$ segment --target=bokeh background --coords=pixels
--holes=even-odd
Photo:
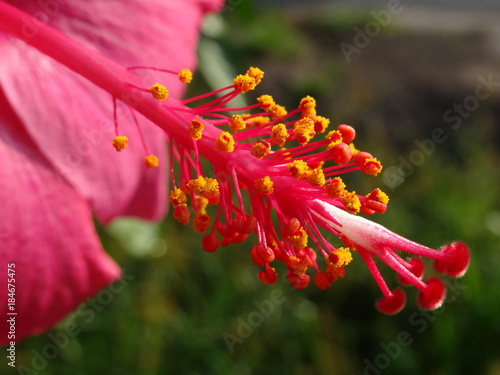
[[[357,146],[373,153],[384,163],[385,171],[376,178],[367,175],[345,177],[360,194],[379,187],[391,196],[388,212],[371,218],[413,240],[435,248],[456,239],[468,243],[474,257],[467,275],[458,281],[449,279],[449,299],[439,311],[422,312],[414,302],[415,290],[408,289],[409,305],[397,316],[384,316],[375,311],[374,301],[381,295],[358,255],[348,268],[346,277],[324,292],[312,286],[304,290],[294,290],[284,281],[269,287],[259,282],[249,253],[255,239],[208,254],[201,250],[199,234],[168,217],[163,223],[151,225],[132,220],[117,221],[109,228],[98,228],[107,250],[123,268],[125,277],[112,288],[102,292],[47,334],[28,339],[17,346],[17,371],[22,374],[99,374],[118,375],[189,374],[288,374],[295,375],[394,374],[418,375],[500,374],[500,254],[499,149],[500,135],[500,39],[498,6],[491,2],[469,9],[465,2],[438,2],[439,6],[403,1],[339,4],[335,2],[229,0],[222,13],[209,19],[203,31],[197,82],[190,87],[190,95],[221,87],[250,65],[261,67],[267,75],[255,94],[248,94],[248,102],[265,93],[273,95],[278,102],[292,109],[305,94],[317,97],[319,114],[330,117],[333,124],[347,123],[357,127]],[[393,273],[383,268],[389,284],[395,285]],[[432,135],[440,132],[439,143]]]

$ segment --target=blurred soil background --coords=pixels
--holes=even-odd
[[[401,2],[403,9],[375,34],[374,15],[388,9],[386,2],[355,8],[325,2],[320,6],[267,2],[259,5],[245,0],[228,2],[223,13],[208,22],[200,51],[199,83],[190,88],[191,94],[212,88],[216,76],[219,88],[229,82],[220,81],[246,70],[249,65],[261,67],[266,75],[257,92],[248,94],[248,103],[265,92],[290,109],[306,94],[317,98],[319,114],[330,118],[333,126],[344,122],[357,128],[357,146],[380,158],[386,170],[376,178],[367,175],[346,177],[351,187],[363,195],[378,186],[392,197],[386,213],[371,218],[405,237],[434,248],[458,239],[469,244],[474,258],[469,271],[460,281],[450,280],[449,298],[442,308],[433,312],[421,312],[414,301],[416,290],[408,289],[409,305],[397,316],[380,315],[373,306],[380,293],[358,255],[347,269],[347,275],[324,292],[312,286],[298,292],[281,280],[271,287],[259,283],[249,252],[256,239],[207,254],[200,249],[200,238],[191,227],[183,227],[170,218],[155,227],[131,221],[114,224],[110,229],[99,228],[107,248],[129,278],[122,292],[98,296],[51,332],[57,336],[73,321],[82,331],[48,360],[43,351],[55,342],[50,335],[42,335],[18,345],[18,361],[39,374],[93,374],[126,375],[133,374],[336,375],[353,374],[460,375],[473,374],[500,375],[500,255],[499,148],[500,136],[500,35],[496,21],[500,14],[490,7],[481,11],[410,7]],[[280,295],[270,314],[258,321],[259,306],[274,296]],[[372,35],[364,47],[356,47],[355,38],[372,22]],[[360,50],[347,60],[341,48],[347,44]],[[394,272],[381,267],[389,285],[395,285]]]

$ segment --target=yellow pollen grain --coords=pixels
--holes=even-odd
[[[326,182],[326,181],[323,170],[320,168],[314,168],[316,169],[312,169],[307,179],[308,182],[313,186],[324,186]]]
[[[188,69],[183,69],[179,72],[178,76],[180,81],[185,83],[189,83],[192,81],[193,77],[193,73]]]
[[[261,140],[252,145],[251,152],[252,155],[258,158],[263,158],[268,155],[271,149],[271,145],[268,141]]]
[[[194,119],[193,119],[191,124],[189,126],[189,134],[192,139],[197,141],[198,140],[202,138],[203,131],[204,127],[204,125],[201,121]]]
[[[359,198],[354,191],[352,192],[346,192],[343,197],[342,202],[342,203],[348,212],[354,214],[358,213],[361,207],[361,203]]]
[[[260,107],[265,111],[270,111],[276,104],[272,96],[270,95],[262,95],[256,100],[260,103]]]
[[[315,115],[316,115],[316,101],[313,97],[309,96],[305,96],[307,97],[302,98],[299,105],[299,109],[302,111],[302,117],[311,117]]]
[[[314,129],[314,121],[308,118],[303,118],[295,122],[294,126],[293,133],[298,142],[303,145],[307,144],[315,134]]]
[[[195,195],[195,196],[192,203],[192,207],[194,211],[202,215],[206,214],[206,208],[209,202],[209,200],[205,197],[197,195]]]
[[[155,83],[154,85],[150,87],[149,91],[155,99],[160,100],[158,101],[163,101],[167,99],[169,95],[169,91],[165,86],[158,83]]]
[[[261,178],[256,180],[254,184],[255,188],[259,191],[260,194],[264,195],[268,195],[273,193],[274,191],[274,185],[272,181],[269,176],[265,176],[267,177]]]
[[[233,152],[234,150],[235,143],[234,139],[230,133],[228,132],[223,132],[217,137],[216,141],[216,145],[215,149],[222,152]]]
[[[350,249],[346,247],[338,247],[333,253],[334,257],[329,257],[325,260],[328,266],[337,267],[343,267],[349,264],[352,260],[352,255]],[[333,258],[337,261],[336,262],[332,262],[332,258]]]
[[[255,67],[251,67],[247,70],[246,74],[251,77],[254,78],[255,82],[256,86],[257,85],[260,83],[264,76],[264,72],[260,69]]]
[[[266,116],[258,116],[247,119],[248,123],[249,121],[249,126],[253,126],[258,127],[265,125],[270,122],[270,118]]]
[[[121,152],[124,149],[128,147],[128,142],[127,144],[128,138],[129,137],[123,136],[117,136],[113,139],[112,144],[114,148],[115,148],[117,152]]]
[[[365,160],[362,170],[365,173],[376,176],[376,175],[380,173],[382,169],[382,166],[378,159],[374,158],[369,158]]]
[[[186,194],[180,189],[179,188],[172,190],[169,195],[169,200],[173,207],[186,206],[187,206],[187,198]]]
[[[384,204],[388,204],[389,200],[389,196],[384,192],[377,188],[371,193],[366,195],[367,198],[378,201],[379,202]]]
[[[308,236],[304,229],[302,227],[293,235],[287,236],[286,239],[289,244],[296,249],[301,249],[306,247],[307,245],[308,240]]]
[[[241,115],[237,114],[232,116],[230,121],[228,123],[230,129],[235,132],[242,130],[243,130],[246,128],[246,124]]]
[[[257,84],[255,78],[252,77],[247,74],[243,75],[239,74],[234,80],[234,86],[236,90],[242,92],[240,93],[244,93],[252,90],[255,89],[255,88]]]
[[[144,158],[144,161],[146,168],[150,169],[155,168],[159,166],[159,160],[157,156],[153,155],[149,155]]]
[[[329,119],[322,116],[314,116],[313,120],[314,122],[314,128],[316,133],[324,133],[328,127],[330,123],[330,121]]]
[[[186,186],[189,191],[190,192],[198,194],[202,194],[205,192],[205,188],[207,183],[204,177],[203,176],[199,176],[195,179],[193,179],[188,182],[187,182]]]
[[[204,186],[203,193],[218,193],[219,191],[219,184],[217,180],[213,178],[207,177],[204,178],[205,183]]]
[[[272,118],[275,120],[282,117],[286,116],[288,113],[284,106],[279,105],[275,105],[271,110],[270,113]]]
[[[333,199],[335,199],[339,197],[344,195],[346,192],[345,188],[347,187],[340,177],[335,177],[326,185],[324,187],[327,194],[328,198]]]
[[[283,147],[289,136],[286,126],[282,123],[280,123],[272,127],[271,136],[271,141],[281,147]]]
[[[294,160],[292,163],[288,164],[288,169],[291,176],[298,179],[305,179],[309,176],[310,172],[310,168],[307,163],[302,160]]]
[[[337,142],[334,144],[341,143],[343,140],[342,135],[340,131],[336,130],[332,130],[334,131],[330,131],[325,137],[326,140],[330,142]]]

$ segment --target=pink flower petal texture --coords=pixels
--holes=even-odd
[[[166,208],[166,168],[144,170],[142,163],[144,151],[128,108],[118,106],[118,119],[120,134],[135,140],[125,152],[117,153],[110,144],[115,134],[112,116],[112,97],[53,60],[24,43],[9,39],[4,35],[0,40],[0,86],[28,132],[57,171],[74,186],[81,195],[90,201],[99,219],[106,222],[119,215],[133,215],[150,219],[159,219],[164,215]],[[13,5],[57,28],[73,38],[97,50],[105,56],[126,67],[146,66],[177,70],[194,67],[195,61],[195,48],[198,40],[200,23],[205,10],[216,10],[219,1],[171,1],[93,1],[80,2],[55,2],[11,1]],[[164,134],[144,119],[140,119],[146,143],[151,152],[166,162]],[[168,84],[171,97],[181,97],[185,86],[173,75],[151,71],[139,70],[136,74],[151,84],[160,79]],[[37,32],[36,28],[27,21],[24,31],[28,34]]]
[[[0,32],[0,174],[0,264],[6,271],[7,265],[14,264],[16,328],[15,341],[43,332],[63,318],[81,303],[118,278],[120,269],[103,250],[94,229],[92,213],[105,223],[120,215],[132,215],[148,219],[160,219],[166,212],[167,159],[164,133],[144,118],[138,117],[140,131],[134,123],[129,107],[118,104],[116,115],[119,133],[134,140],[124,152],[117,153],[111,143],[115,135],[112,97],[54,60],[22,42]],[[159,67],[176,71],[194,66],[200,23],[205,12],[218,10],[222,1],[102,1],[93,0],[81,2],[53,1],[42,2],[21,0],[8,2],[45,23],[52,25],[68,35],[125,67],[140,66]],[[157,79],[168,83],[171,97],[181,97],[185,86],[175,76],[155,71],[133,70],[144,81],[154,83]],[[144,163],[145,151],[158,156],[161,168],[146,169]],[[0,327],[0,346],[9,343],[5,318]],[[25,35],[39,31],[27,19],[23,31]],[[4,303],[8,298],[4,288],[0,312],[5,317],[9,306]],[[142,136],[147,149],[141,144]]]
[[[1,100],[2,108],[0,114],[0,199],[2,203],[0,231],[0,262],[5,276],[9,267],[14,274],[9,284],[16,289],[8,297],[5,277],[0,313],[3,318],[0,327],[0,345],[19,340],[48,329],[76,308],[81,302],[90,297],[119,277],[120,269],[103,250],[94,229],[91,212],[88,205],[69,184],[55,174],[51,166],[39,151],[21,125],[16,121],[12,112],[6,119],[7,108]],[[15,339],[9,339],[10,325],[6,321],[6,317],[15,319]],[[10,312],[18,315],[6,315]]]

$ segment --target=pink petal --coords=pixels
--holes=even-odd
[[[90,202],[101,220],[107,222],[116,216],[129,214],[154,219],[161,217],[166,209],[166,168],[144,171],[143,161],[144,155],[139,136],[126,108],[119,106],[119,133],[129,137],[129,148],[117,154],[110,144],[115,134],[112,119],[112,100],[109,95],[23,43],[5,39],[0,42],[0,84],[10,104],[18,114],[31,137],[35,140],[43,154],[62,175]],[[27,0],[11,2],[31,14],[42,18],[76,39],[95,48],[105,55],[126,66],[144,65],[175,70],[194,67],[195,61],[195,48],[198,40],[199,26],[204,12],[221,1],[186,1],[181,4],[177,1],[94,1],[60,3],[53,2],[51,7],[41,7],[41,3]],[[145,120],[140,120],[148,148],[153,149],[165,167],[166,159],[163,134]],[[152,85],[156,80],[166,83],[172,96],[181,97],[184,87],[174,75],[141,70],[136,72]]]
[[[15,309],[16,314],[15,341],[48,329],[72,311],[81,303],[118,278],[120,274],[119,268],[103,250],[94,229],[89,205],[62,179],[54,173],[50,165],[40,153],[9,107],[5,105],[4,98],[0,98],[1,109],[0,114],[0,200],[2,206],[0,213],[0,265],[6,282],[8,264],[15,263],[15,281]],[[0,293],[0,314],[3,318],[1,324],[0,346],[11,341],[6,334],[8,328],[6,320],[8,304],[7,284]]]

